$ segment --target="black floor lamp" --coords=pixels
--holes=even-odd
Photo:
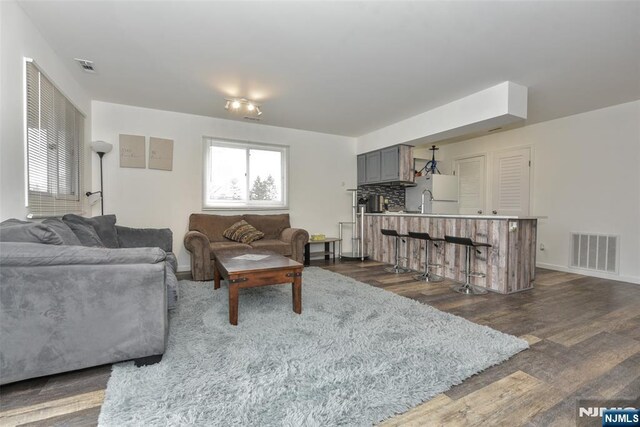
[[[109,143],[104,141],[92,141],[91,146],[92,150],[98,154],[100,161],[100,190],[93,192],[86,192],[86,196],[88,197],[94,194],[100,194],[101,208],[101,215],[104,215],[104,203],[103,180],[103,165],[102,160],[104,155],[112,150],[113,146]]]

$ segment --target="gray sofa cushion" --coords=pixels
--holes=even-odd
[[[178,281],[176,276],[177,266],[177,259],[175,255],[171,252],[166,252],[166,273],[167,295],[167,300],[168,308],[172,309],[176,307],[179,296],[178,291]]]
[[[105,215],[88,218],[72,214],[67,214],[62,219],[73,229],[73,225],[80,229],[80,224],[85,224],[93,227],[100,241],[102,246],[109,248],[118,248],[119,246],[116,228],[115,229],[116,215]],[[91,239],[92,243],[85,246],[98,246],[93,243],[93,239]],[[83,235],[87,228],[82,228],[81,232]],[[78,236],[82,242],[82,237]],[[76,230],[73,231],[77,234]]]
[[[85,219],[93,226],[105,247],[112,248],[118,248],[119,246],[116,228],[115,229],[116,215],[103,215]]]
[[[170,252],[166,252],[166,262],[171,266],[172,270],[174,273],[176,272],[178,267],[177,258],[174,253]]]
[[[63,239],[51,228],[44,224],[35,222],[25,221],[14,219],[9,219],[0,223],[0,242],[7,242],[43,243],[54,245],[63,245]]]
[[[21,220],[14,218],[10,218],[0,223],[0,227],[8,227],[16,225],[30,224],[34,222],[32,221]]]
[[[89,248],[81,246],[55,246],[31,243],[0,242],[0,267],[7,266],[24,266],[29,267],[79,264],[90,265],[96,265],[113,264],[117,265],[130,264],[140,264],[144,263],[153,264],[163,262],[166,258],[166,253],[158,248],[132,248],[122,249],[100,248]]]
[[[63,216],[62,220],[69,226],[80,241],[83,246],[94,247],[105,247],[96,230],[91,224],[86,221],[86,219],[77,215],[68,214],[68,215]]]
[[[58,218],[45,219],[42,223],[49,227],[57,233],[62,239],[64,245],[81,246],[82,244],[78,238],[73,231],[65,222]]]
[[[116,225],[119,247],[123,248],[138,247],[158,247],[162,249],[166,252],[172,252],[173,235],[171,230],[167,228],[161,229],[146,229],[117,226]]]

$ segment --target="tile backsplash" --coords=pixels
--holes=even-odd
[[[405,187],[401,186],[395,186],[376,184],[358,185],[358,199],[367,197],[370,195],[382,195],[384,198],[389,200],[389,209],[400,208],[404,209],[405,203]]]

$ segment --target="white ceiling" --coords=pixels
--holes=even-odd
[[[243,96],[263,103],[262,123],[343,135],[358,136],[508,80],[529,87],[529,123],[543,121],[633,100],[640,99],[640,1],[568,2],[328,2],[72,1],[20,1],[22,7],[93,98],[105,101],[224,118],[235,118],[223,108],[225,96]],[[94,60],[98,74],[84,74],[72,58],[77,57]]]

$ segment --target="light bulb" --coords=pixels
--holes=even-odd
[[[256,107],[256,111],[258,116],[260,116],[262,113],[259,107]]]
[[[234,100],[231,105],[232,108],[236,110],[239,109],[241,104],[240,103],[238,100]]]
[[[255,107],[252,103],[248,103],[246,108],[247,108],[248,111],[254,111]]]
[[[230,107],[231,102],[228,100],[226,100],[225,109],[227,109],[227,111]]]

